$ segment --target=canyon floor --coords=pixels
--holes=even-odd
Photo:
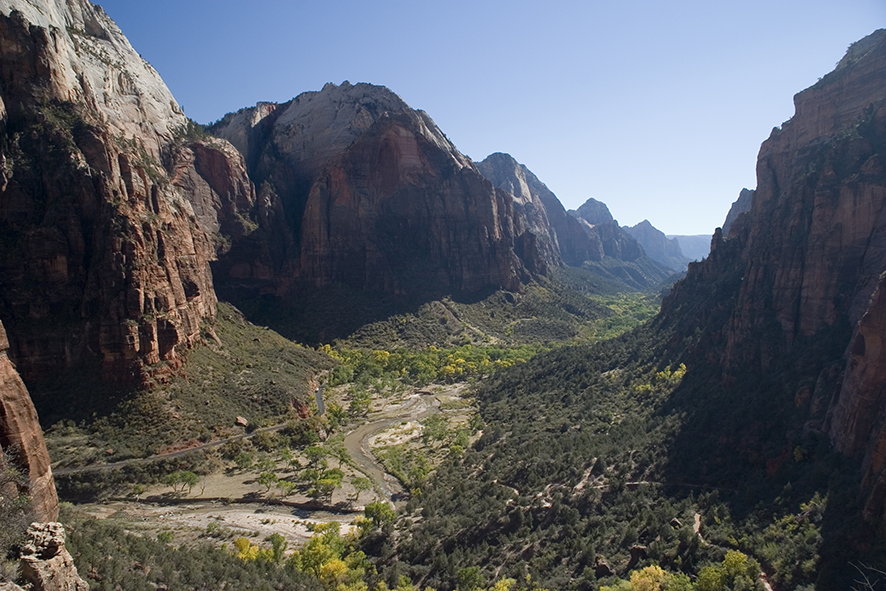
[[[346,530],[363,511],[365,504],[384,499],[396,506],[405,504],[408,495],[402,484],[373,454],[373,450],[392,445],[418,443],[422,432],[421,421],[432,414],[444,413],[449,424],[464,424],[475,411],[468,397],[468,383],[457,383],[410,389],[395,397],[374,399],[371,412],[360,422],[350,424],[338,434],[350,458],[340,463],[333,459],[331,464],[340,466],[346,477],[327,502],[318,502],[301,491],[283,497],[258,482],[260,474],[257,469],[241,471],[230,465],[206,476],[189,492],[173,493],[168,485],[157,484],[145,488],[131,498],[119,498],[97,503],[76,504],[72,509],[86,516],[119,521],[128,530],[150,536],[169,535],[179,544],[199,539],[214,538],[223,544],[241,536],[263,540],[276,533],[284,536],[291,549],[311,537],[314,525],[336,521]],[[364,476],[370,480],[374,488],[358,493],[350,483],[350,478]],[[278,463],[277,473],[285,477],[293,474],[284,464]],[[334,390],[331,397],[340,396]]]

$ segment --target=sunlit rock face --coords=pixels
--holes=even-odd
[[[514,196],[515,207],[520,210],[531,230],[538,238],[542,250],[546,259],[553,262],[560,260],[569,265],[579,265],[586,260],[600,260],[603,250],[602,242],[591,233],[586,232],[579,221],[568,214],[556,195],[525,166],[519,163],[510,154],[496,153],[489,156],[477,165],[482,174],[498,188],[502,189]]]
[[[174,370],[180,360],[177,351],[199,340],[201,324],[214,318],[216,301],[209,264],[224,241],[217,237],[239,213],[251,216],[256,197],[236,149],[221,140],[187,141],[183,135],[188,121],[157,73],[137,53],[109,17],[86,0],[0,1],[0,162],[0,235],[0,315],[9,333],[12,356],[25,381],[43,379],[69,367],[96,363],[107,380],[130,382],[144,381],[151,365],[158,371]]]
[[[23,494],[30,496],[34,518],[39,521],[54,521],[58,519],[58,501],[51,470],[49,456],[35,408],[24,384],[7,356],[8,342],[4,328],[0,323],[0,468],[5,469],[12,467],[27,477],[27,484],[10,485],[18,490],[0,490],[0,494],[15,496]]]
[[[305,93],[282,105],[264,103],[229,115],[211,128],[211,132],[230,141],[242,152],[261,200],[265,194],[272,203],[260,234],[238,244],[219,263],[219,281],[254,287],[260,292],[286,295],[295,282],[320,287],[340,282],[358,288],[402,293],[478,290],[488,288],[515,289],[533,273],[546,273],[549,266],[560,262],[554,246],[511,194],[497,190],[481,175],[474,163],[457,150],[425,112],[413,110],[394,93],[380,86],[328,83],[321,91]]]

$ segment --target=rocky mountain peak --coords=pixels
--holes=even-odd
[[[670,239],[662,232],[653,226],[648,220],[644,220],[632,227],[624,227],[623,229],[640,243],[647,255],[674,270],[684,270],[690,260],[683,253],[679,243],[676,239]]]
[[[235,245],[218,269],[233,290],[254,290],[257,284],[283,297],[298,285],[327,286],[339,281],[356,287],[406,293],[417,290],[476,290],[491,286],[516,288],[529,270],[543,273],[553,258],[545,253],[545,239],[536,233],[513,196],[494,190],[470,159],[460,153],[425,112],[411,109],[400,97],[383,86],[344,83],[325,85],[321,91],[307,92],[281,105],[265,103],[226,116],[209,129],[234,144],[242,153],[253,180],[280,203],[274,229],[264,226],[257,236],[261,244]]]
[[[39,83],[41,98],[84,103],[102,115],[112,134],[129,138],[138,137],[148,152],[157,157],[161,148],[188,120],[155,69],[140,57],[114,22],[101,8],[86,0],[0,0],[1,26],[4,30],[4,50],[0,58],[0,69],[6,78],[14,72],[19,81],[3,95],[7,109],[17,109],[20,102],[26,104],[39,97],[21,84],[21,79],[29,78]],[[31,36],[28,26],[37,26],[36,37]],[[21,94],[17,96],[8,94],[16,88]]]
[[[732,204],[723,224],[722,229],[724,237],[728,237],[733,224],[740,215],[751,210],[753,199],[754,191],[744,188],[740,193],[738,199]]]
[[[545,185],[527,168],[515,160],[511,155],[499,152],[491,154],[478,165],[483,175],[491,181],[494,185],[511,193],[519,203],[529,203],[533,201],[533,194],[537,194],[544,192],[551,193]]]
[[[614,221],[614,219],[605,203],[599,201],[593,198],[589,198],[585,203],[576,210],[570,211],[570,215],[580,218],[592,225],[596,225]]]
[[[405,114],[411,117],[424,137],[454,157],[463,166],[469,165],[467,159],[460,154],[425,113],[411,109],[399,96],[385,87],[363,83],[353,85],[346,81],[341,84],[327,83],[322,90],[305,92],[284,104],[264,103],[228,115],[211,127],[213,133],[229,141],[240,150],[256,175],[262,176],[260,154],[270,137],[277,152],[285,155],[286,162],[296,170],[299,176],[313,177],[320,173],[323,167],[381,118],[395,114]]]

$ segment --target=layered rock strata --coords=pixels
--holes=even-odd
[[[10,332],[11,354],[25,380],[45,378],[65,368],[98,362],[106,379],[127,382],[144,380],[147,366],[166,360],[165,369],[179,364],[178,348],[190,346],[200,338],[201,325],[214,317],[216,301],[209,262],[224,245],[223,231],[233,231],[252,210],[255,197],[239,154],[222,140],[187,141],[189,123],[157,73],[139,56],[104,11],[85,0],[4,1],[0,3],[0,159],[3,163],[0,198],[0,315]]]
[[[259,234],[238,242],[218,264],[218,279],[228,287],[287,296],[295,285],[326,286],[338,282],[357,288],[399,293],[465,291],[493,288],[515,289],[533,273],[544,273],[560,260],[548,235],[537,231],[545,222],[508,193],[494,189],[470,160],[459,152],[425,113],[411,109],[398,96],[381,86],[327,84],[322,91],[305,93],[283,105],[264,103],[227,116],[210,130],[233,143],[243,154],[252,178],[273,204]]]

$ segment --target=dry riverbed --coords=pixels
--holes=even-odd
[[[100,503],[77,505],[78,512],[101,519],[119,520],[128,530],[152,536],[170,531],[176,544],[204,538],[226,544],[241,536],[254,538],[257,543],[275,533],[285,536],[291,549],[309,538],[314,525],[337,521],[345,532],[362,512],[363,505],[377,500],[402,501],[405,497],[403,487],[373,456],[372,449],[388,445],[418,443],[422,430],[422,420],[431,414],[444,413],[452,425],[464,424],[474,411],[467,397],[467,384],[454,384],[407,391],[397,398],[375,398],[371,413],[362,424],[350,427],[342,442],[350,457],[350,461],[341,463],[340,468],[345,474],[342,486],[334,491],[331,499],[322,506],[301,491],[283,497],[277,489],[269,489],[258,482],[259,474],[254,471],[239,471],[231,466],[204,477],[188,492],[173,493],[168,485],[154,485],[129,498]],[[369,478],[375,488],[356,495],[351,479],[362,476]],[[282,479],[293,475],[284,462],[278,462],[276,472]],[[330,466],[337,467],[339,463],[330,457]]]

